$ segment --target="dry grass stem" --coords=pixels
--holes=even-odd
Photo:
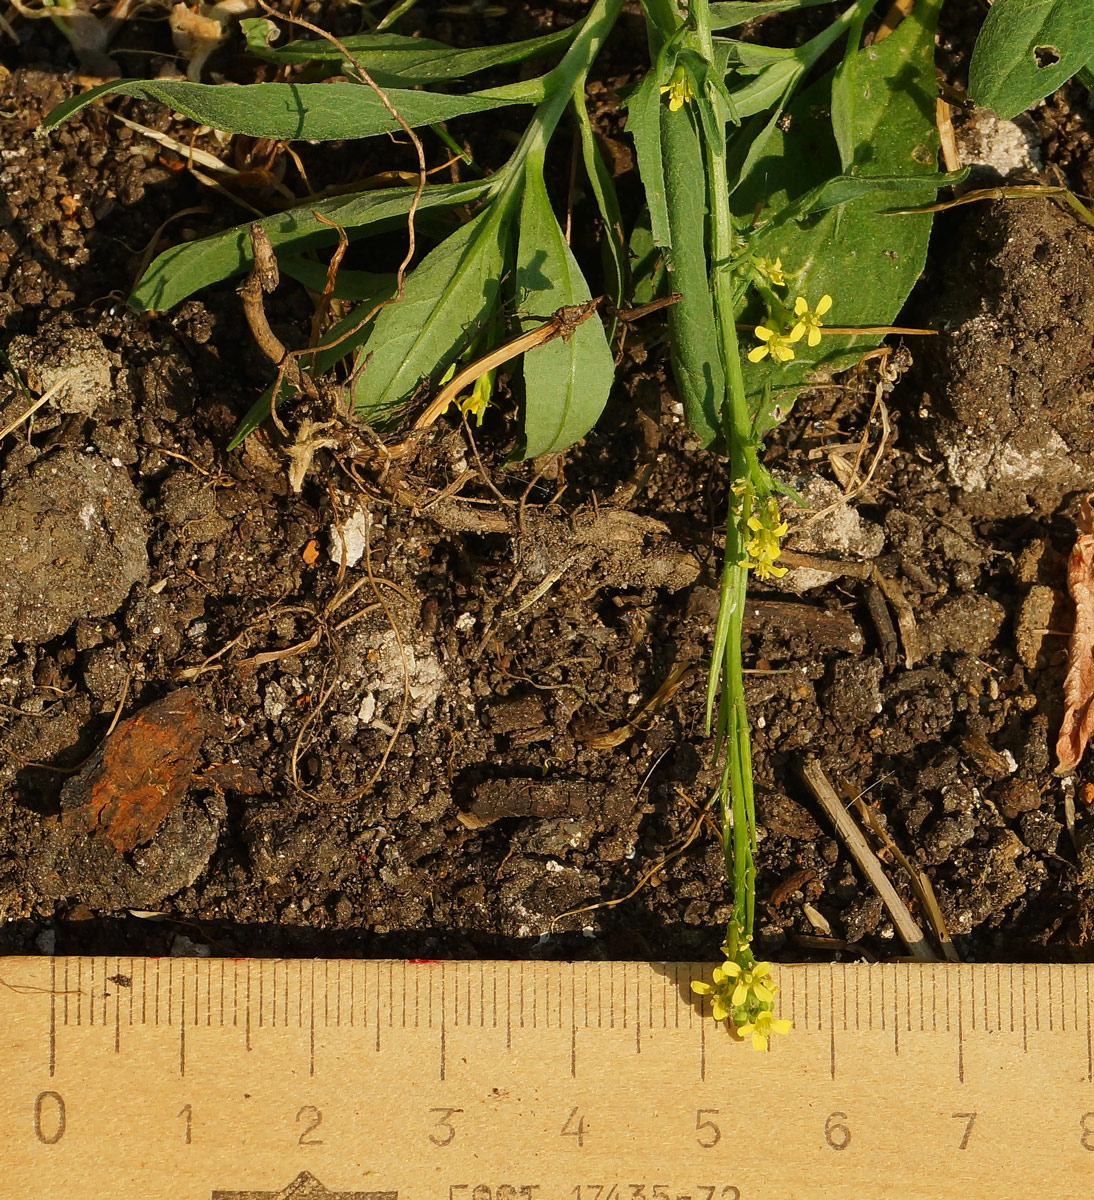
[[[897,930],[912,957],[921,961],[937,961],[937,958],[916,921],[884,872],[875,854],[842,800],[836,792],[820,764],[815,760],[808,760],[802,765],[801,776],[831,822],[853,858],[888,909]]]

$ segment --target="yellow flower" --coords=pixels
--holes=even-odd
[[[493,389],[494,371],[487,371],[476,379],[470,393],[457,399],[456,403],[465,417],[474,417],[477,425],[481,426],[484,414],[490,403]]]
[[[824,294],[814,310],[810,310],[805,298],[800,296],[795,300],[794,311],[798,319],[791,333],[791,340],[797,340],[807,332],[807,345],[813,347],[820,343],[821,335],[820,330],[822,323],[820,319],[831,309],[833,301],[830,295]]]
[[[777,257],[773,263],[764,259],[755,259],[755,267],[768,278],[773,285],[781,287],[786,285],[786,277],[781,265],[781,257]]]
[[[770,976],[771,964],[767,962],[758,962],[740,972],[732,999],[735,1006],[744,1005],[751,996],[757,1001],[764,1004],[772,1002],[777,988]]]
[[[738,985],[734,984],[741,974],[742,968],[737,962],[727,961],[721,966],[716,966],[712,972],[713,984],[702,981],[692,981],[691,988],[696,995],[711,995],[711,1009],[713,1018],[718,1022],[730,1015],[731,1008],[737,1004],[735,997]]]
[[[789,1019],[776,1019],[771,1011],[762,1008],[752,1020],[739,1025],[737,1031],[741,1037],[750,1036],[754,1050],[763,1051],[767,1049],[769,1037],[773,1035],[786,1035],[793,1025]]]
[[[668,106],[671,112],[675,112],[682,108],[684,104],[695,98],[685,67],[677,65],[666,85],[661,86],[659,90],[661,94],[668,94]]]
[[[746,557],[740,561],[739,565],[753,570],[758,579],[780,578],[787,573],[787,567],[775,566],[775,561],[781,552],[780,540],[788,532],[788,525],[781,517],[777,500],[772,496],[768,496],[762,508],[758,507],[747,519],[746,529],[754,535],[745,542],[744,549]]]
[[[755,336],[762,344],[752,349],[747,356],[750,362],[757,363],[769,354],[773,360],[780,363],[794,359],[794,351],[790,348],[791,344],[798,341],[804,331],[804,326],[799,322],[787,336],[762,324],[755,328]]]

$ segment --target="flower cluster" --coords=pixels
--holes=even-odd
[[[747,942],[741,941],[735,957],[730,958],[727,946],[722,948],[727,960],[712,971],[712,982],[692,981],[691,988],[696,995],[711,996],[711,1011],[715,1021],[730,1020],[739,1037],[750,1037],[754,1049],[766,1050],[770,1035],[790,1032],[790,1020],[774,1018],[774,997],[778,987],[770,977],[771,963],[755,961]]]
[[[745,557],[740,560],[739,566],[753,570],[758,579],[779,578],[787,573],[787,568],[774,563],[781,553],[781,540],[788,532],[788,524],[782,518],[777,499],[773,495],[758,496],[752,482],[741,478],[731,487],[735,497],[734,509],[737,515],[742,538]]]
[[[778,327],[782,322],[769,316],[770,324],[757,325],[753,331],[760,343],[748,353],[748,360],[756,364],[769,355],[775,363],[788,362],[796,356],[792,346],[805,337],[808,346],[814,347],[820,343],[823,316],[831,309],[833,302],[831,295],[824,294],[812,310],[803,296],[797,296],[793,308],[794,323],[788,329]],[[773,264],[763,260],[755,260],[753,266],[758,274],[776,286],[785,285],[785,274],[781,265],[781,260],[777,258]],[[769,306],[786,312],[784,305],[771,294]]]

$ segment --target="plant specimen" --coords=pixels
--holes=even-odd
[[[634,142],[649,214],[626,240],[618,201],[584,104],[586,80],[623,7],[622,0],[595,0],[577,26],[527,41],[463,49],[378,29],[342,39],[314,36],[276,46],[277,25],[265,17],[242,22],[251,51],[293,79],[234,87],[179,81],[122,80],[104,84],[54,109],[47,128],[110,93],[148,98],[220,130],[276,140],[330,141],[404,132],[420,154],[417,183],[321,197],[158,256],[139,283],[130,302],[144,310],[169,308],[210,283],[249,273],[266,247],[283,273],[357,306],[326,328],[294,363],[315,373],[345,361],[347,407],[361,421],[396,424],[418,398],[441,387],[437,411],[453,400],[478,420],[491,399],[491,374],[515,346],[523,347],[521,456],[565,449],[586,434],[602,412],[615,373],[607,328],[593,314],[592,292],[554,212],[544,175],[548,144],[568,112],[603,231],[604,291],[613,303],[673,295],[667,315],[672,365],[688,425],[727,461],[725,545],[706,711],[720,760],[716,797],[732,901],[721,967],[696,990],[711,997],[711,1012],[761,1049],[788,1025],[775,1015],[775,984],[754,955],[756,834],[748,724],[743,685],[742,624],[749,578],[777,578],[788,494],[761,462],[762,442],[817,374],[850,366],[876,345],[922,270],[932,218],[923,208],[955,177],[936,173],[934,30],[942,0],[918,0],[898,26],[865,33],[875,0],[850,2],[800,47],[769,46],[728,34],[758,14],[817,8],[823,0],[643,1],[649,43],[649,66],[626,97],[627,129]],[[494,173],[443,184],[426,183],[424,157],[414,131],[466,115],[522,107],[531,111],[513,152]],[[409,249],[400,270],[378,274],[337,269],[343,243],[397,230],[409,229]],[[558,64],[531,79],[481,90],[452,88],[484,70],[560,53]],[[283,371],[239,427],[237,443],[298,388],[301,373]],[[434,245],[419,258],[415,239],[427,230]]]

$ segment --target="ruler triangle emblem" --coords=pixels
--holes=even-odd
[[[303,1171],[285,1187],[275,1191],[256,1189],[232,1190],[215,1190],[211,1192],[210,1200],[398,1200],[398,1190],[382,1191],[331,1191],[309,1171]]]

